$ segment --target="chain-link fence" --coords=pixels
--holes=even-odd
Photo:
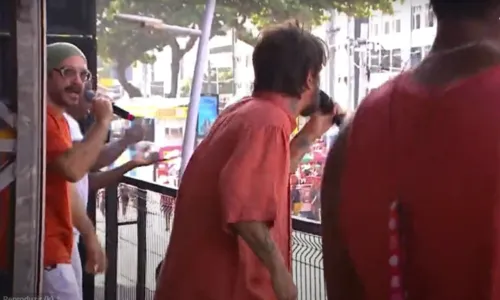
[[[170,236],[170,228],[174,205],[175,190],[159,185],[134,179],[127,179],[128,184],[122,183],[116,188],[108,188],[106,192],[102,191],[96,196],[96,228],[101,241],[106,247],[110,265],[106,275],[100,275],[95,278],[95,289],[93,294],[96,300],[147,300],[152,299],[156,285],[155,275],[157,266],[163,258],[167,248]],[[293,267],[293,276],[299,291],[299,300],[321,300],[326,299],[325,287],[323,277],[322,248],[319,233],[320,224],[306,219],[294,218],[292,223],[294,228],[292,235]]]

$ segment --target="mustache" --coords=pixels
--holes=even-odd
[[[83,92],[83,88],[79,86],[73,85],[71,86],[69,86],[64,89],[65,92],[72,93],[76,93],[81,94]]]

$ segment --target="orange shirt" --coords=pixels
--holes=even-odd
[[[73,243],[73,239],[71,215],[68,186],[65,178],[53,170],[48,169],[46,172],[46,191],[44,258],[44,266],[49,266],[60,263],[70,263]],[[49,106],[47,108],[46,141],[46,161],[48,166],[58,156],[69,149],[72,145],[68,126],[63,115]],[[0,269],[5,269],[8,267],[9,253],[7,246],[7,239],[11,225],[10,210],[10,194],[7,187],[0,193],[0,215]]]
[[[73,227],[71,217],[71,210],[68,185],[67,181],[60,173],[48,168],[46,174],[46,182],[45,235],[44,266],[60,263],[70,263],[73,244]],[[72,147],[72,142],[67,121],[61,113],[54,110],[48,105],[47,110],[48,114],[46,128],[46,163],[48,167],[54,160]]]
[[[179,188],[172,235],[156,291],[155,300],[173,299],[180,300],[206,299],[229,300],[271,300],[276,299],[272,288],[268,271],[241,238],[231,232],[228,225],[243,221],[260,221],[269,223],[271,234],[284,259],[290,265],[291,260],[290,249],[290,200],[288,196],[289,176],[289,137],[295,125],[295,120],[280,97],[272,94],[259,94],[257,98],[248,98],[228,108],[220,115],[207,136],[195,151],[188,165]]]

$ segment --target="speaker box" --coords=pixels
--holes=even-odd
[[[69,35],[94,36],[96,31],[96,0],[46,0],[46,14],[47,34]],[[4,2],[14,2],[10,0],[0,0]]]
[[[16,57],[14,41],[11,37],[5,36],[0,36],[0,101],[4,102],[10,106],[13,104],[13,99],[15,99],[17,90],[12,88],[17,85],[16,81],[17,73],[15,62],[16,62]]]
[[[13,27],[14,22],[15,18],[13,16],[17,15],[16,14],[14,10],[14,5],[15,1],[4,0],[0,0],[0,34],[10,32]]]

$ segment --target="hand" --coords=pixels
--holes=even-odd
[[[90,237],[85,238],[84,243],[86,250],[86,256],[87,258],[85,266],[85,271],[90,274],[96,274],[105,272],[107,268],[107,260],[105,252],[102,247],[97,237],[94,232]]]
[[[123,139],[124,141],[127,145],[131,145],[139,142],[143,140],[145,136],[145,133],[146,129],[142,121],[136,121],[132,123],[131,127],[127,128],[125,131]]]
[[[95,118],[98,122],[110,123],[113,118],[113,112],[111,100],[107,97],[102,95],[98,95],[92,100],[92,104],[91,111]]]
[[[144,145],[140,145],[143,147],[137,147],[139,148],[136,153],[132,160],[135,166],[139,167],[144,166],[150,165],[158,162],[161,161],[159,153],[156,151],[152,151],[154,145],[150,143]]]
[[[333,125],[332,120],[335,115],[345,113],[339,105],[335,104],[334,108],[331,114],[323,114],[320,112],[313,114],[308,121],[301,130],[303,132],[314,140],[319,138],[330,129]]]
[[[287,269],[283,267],[277,272],[271,275],[272,286],[278,300],[297,300],[298,292],[296,287],[293,281],[292,275],[290,273]]]

